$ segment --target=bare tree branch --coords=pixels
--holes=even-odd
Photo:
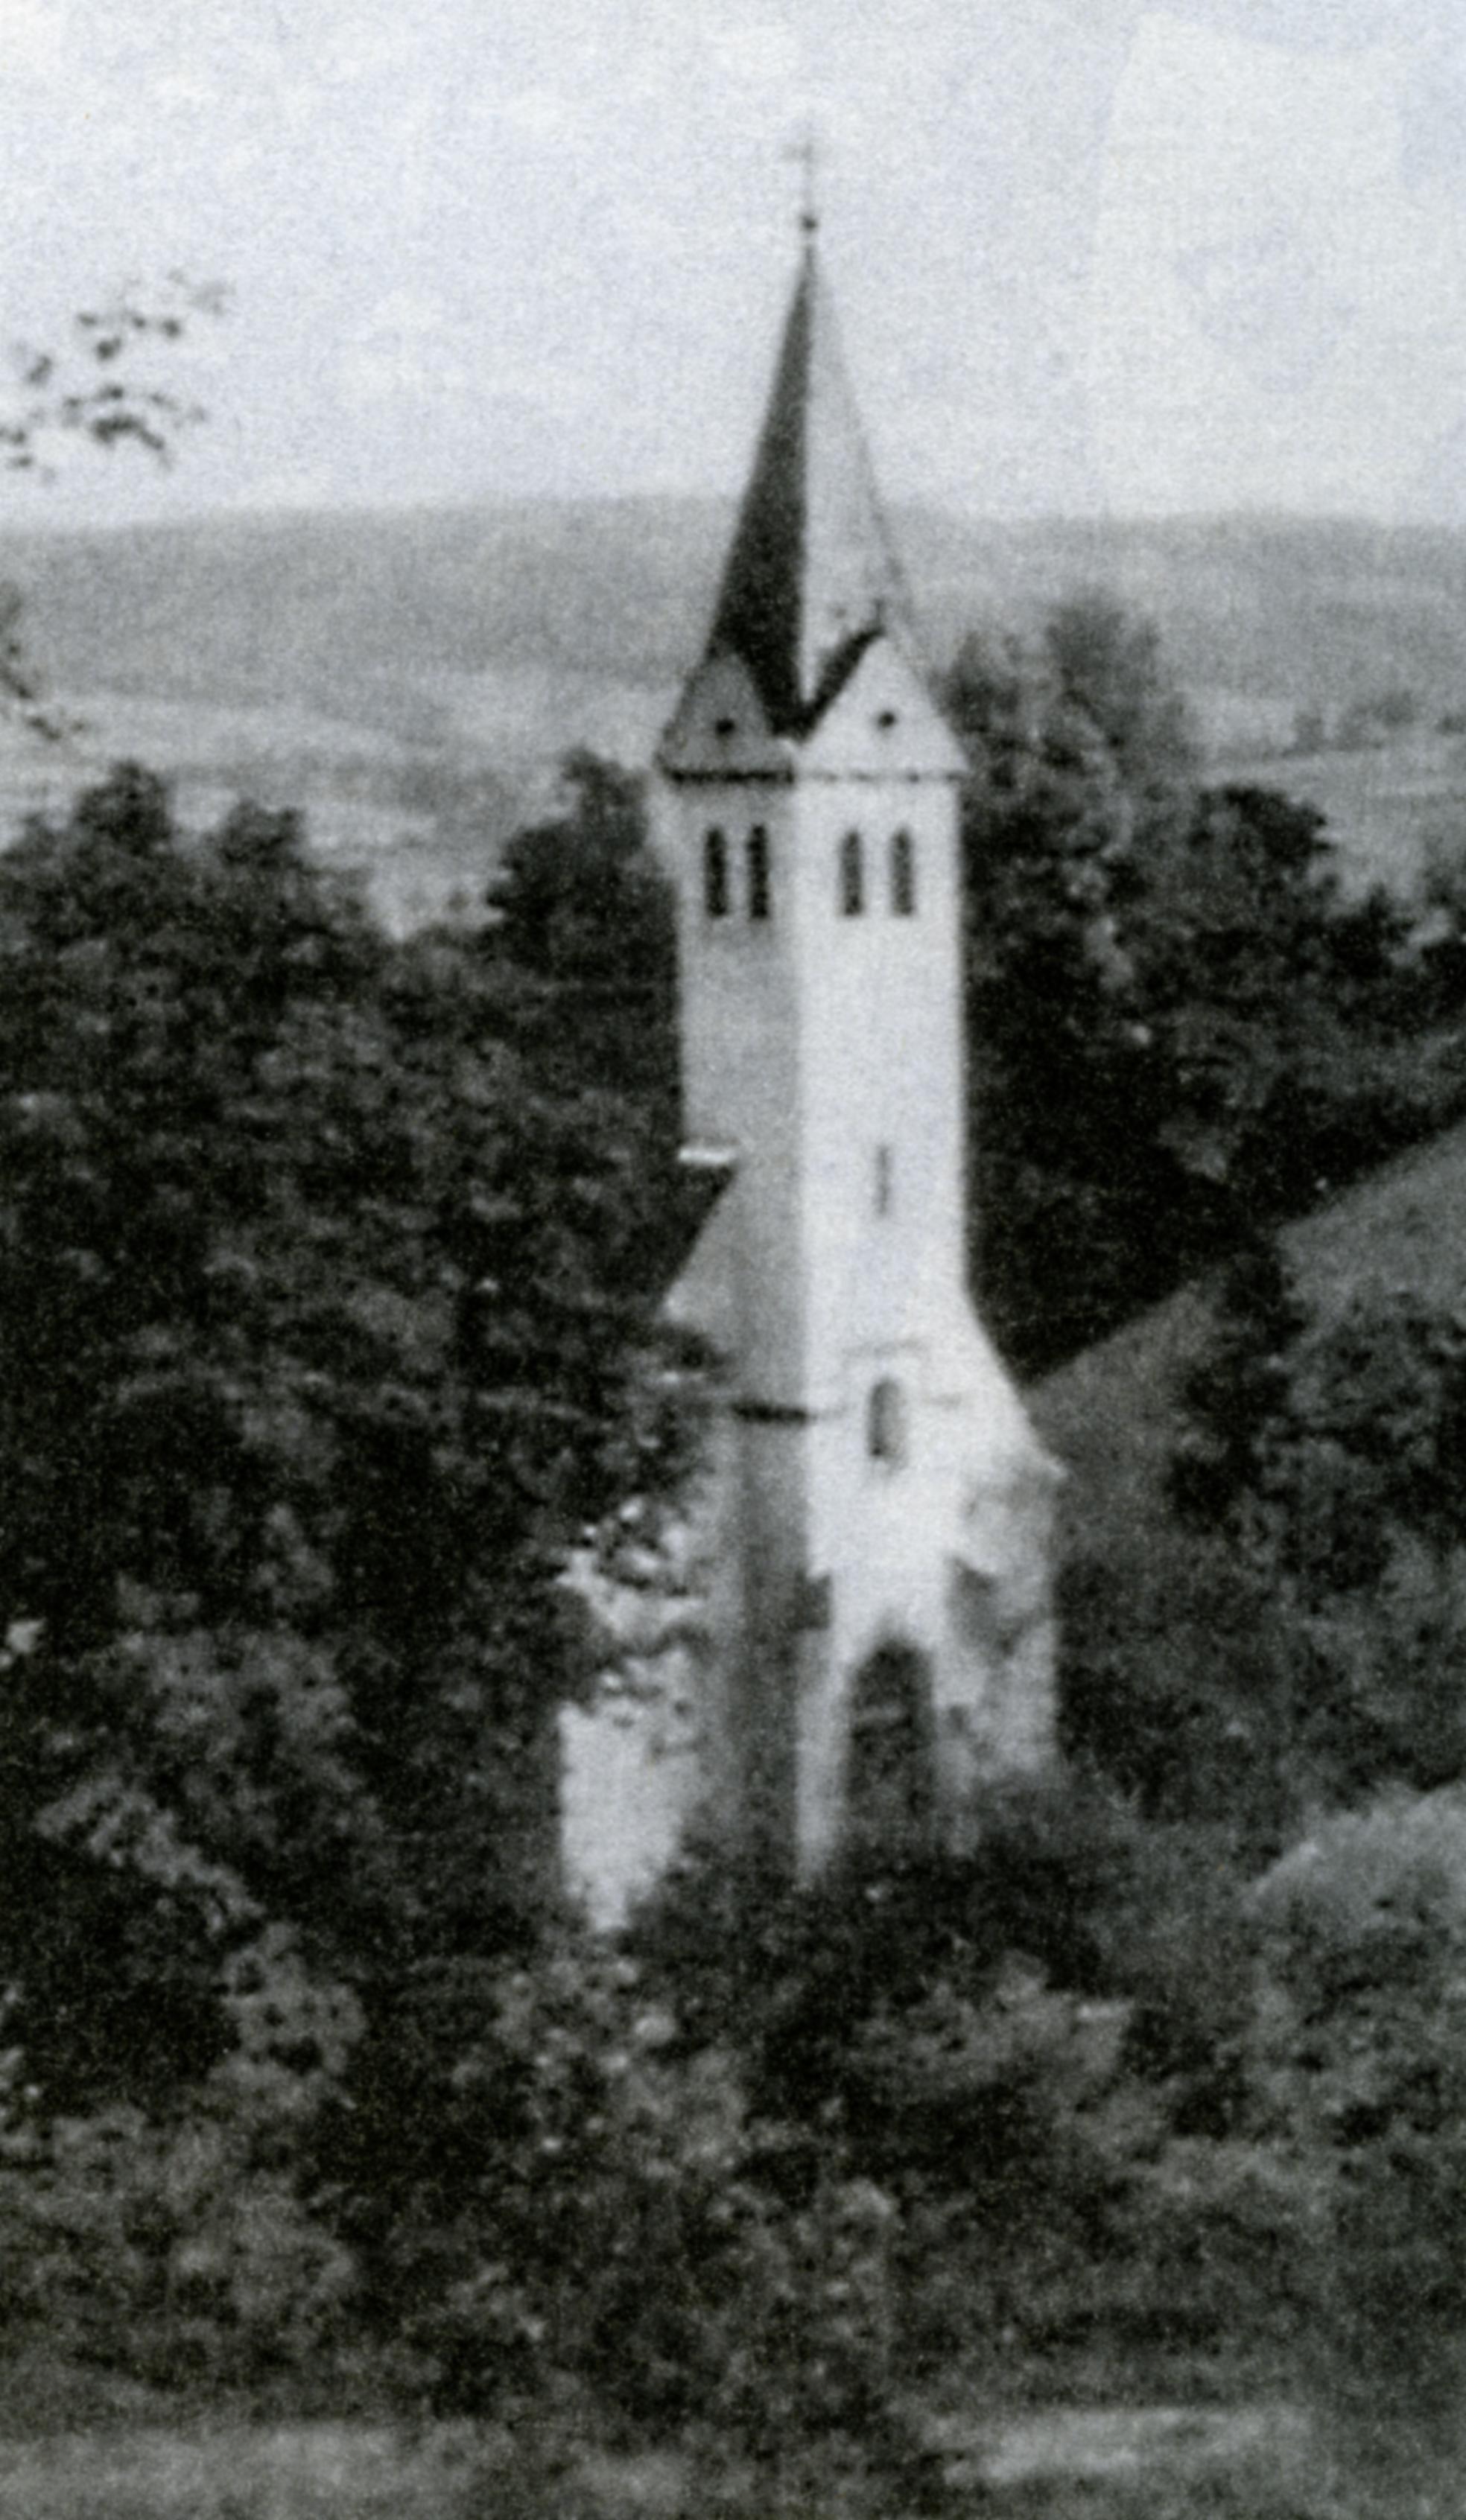
[[[228,289],[173,269],[150,289],[129,284],[114,297],[74,314],[66,345],[57,350],[19,340],[8,349],[11,393],[0,405],[0,470],[53,478],[55,469],[45,452],[49,441],[78,437],[109,452],[120,444],[136,445],[163,467],[172,462],[179,437],[207,417],[202,406],[129,371],[133,355],[156,343],[176,344],[199,318],[218,318],[228,309]],[[16,587],[0,584],[0,707],[46,741],[61,741],[76,724],[46,702],[24,651],[20,625],[23,598]]]

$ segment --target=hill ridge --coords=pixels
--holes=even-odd
[[[81,529],[29,524],[0,533],[0,574],[23,591],[31,652],[55,687],[241,705],[286,699],[369,724],[456,727],[476,678],[527,669],[584,692],[660,698],[677,678],[704,633],[733,503],[692,494],[346,510],[215,511],[194,518]],[[1079,583],[1103,582],[1157,620],[1172,669],[1198,699],[1204,724],[1216,698],[1255,703],[1259,728],[1284,737],[1298,707],[1347,704],[1403,681],[1432,714],[1466,697],[1466,531],[1405,523],[1246,516],[1147,519],[965,519],[919,503],[895,510],[895,524],[930,652],[943,662],[968,628],[1034,630],[1047,608]],[[537,716],[527,749],[543,742]]]

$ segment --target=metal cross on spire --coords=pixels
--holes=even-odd
[[[818,180],[822,154],[819,133],[812,118],[803,123],[784,152],[786,158],[799,164],[802,170],[800,227],[805,238],[812,238],[817,233],[820,221]]]

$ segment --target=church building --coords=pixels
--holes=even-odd
[[[808,1878],[846,1850],[969,1844],[975,1789],[992,1778],[1041,1768],[1054,1753],[1050,1533],[1056,1474],[969,1296],[959,790],[969,765],[934,698],[845,367],[812,215],[805,211],[803,251],[764,423],[705,644],[661,744],[654,782],[655,835],[677,893],[685,1165],[703,1189],[705,1218],[667,1305],[714,1361],[702,1644],[680,1650],[676,1726],[651,1688],[604,1761],[594,1709],[567,1736],[567,1858],[595,1900],[597,1852],[651,1815],[642,1872],[691,1824],[741,1864]]]

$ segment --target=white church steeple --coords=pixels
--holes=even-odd
[[[1053,1750],[1047,1541],[1053,1471],[969,1299],[958,788],[968,764],[931,694],[844,360],[809,217],[759,444],[716,597],[709,640],[658,754],[659,832],[678,890],[684,1101],[689,1136],[729,1171],[674,1295],[674,1308],[722,1357],[729,1510],[710,1697],[714,1807],[754,1855],[810,1871],[850,1842],[880,1836],[963,1842],[975,1785],[992,1773],[1040,1764]]]
[[[690,1159],[717,1192],[667,1307],[717,1357],[717,1524],[707,1652],[696,1681],[703,1824],[743,1864],[809,1875],[844,1851],[877,1842],[895,1853],[969,1842],[976,1789],[991,1776],[1044,1765],[1054,1752],[1049,1545],[1054,1471],[968,1295],[967,1113],[958,798],[968,765],[921,667],[907,591],[878,497],[807,208],[802,259],[764,421],[705,644],[659,751],[653,798],[659,846],[677,887],[683,1098]]]

